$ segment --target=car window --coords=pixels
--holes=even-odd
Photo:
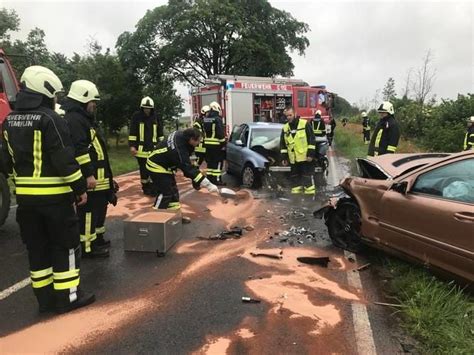
[[[234,126],[231,137],[231,142],[234,143],[235,143],[236,140],[240,139],[240,138],[242,131],[245,126],[246,125],[242,125],[238,126]]]
[[[298,91],[298,107],[307,107],[307,92],[305,91]]]
[[[468,159],[456,162],[432,170],[418,177],[412,190],[412,192],[436,196],[445,199],[470,203],[474,203],[474,159]]]
[[[247,146],[247,144],[249,136],[249,130],[247,126],[245,126],[241,133],[240,137],[239,139],[243,142],[244,146]]]
[[[250,148],[257,146],[262,146],[266,149],[271,150],[275,149],[279,150],[280,142],[281,130],[279,129],[257,128],[252,130],[251,142],[250,143]]]

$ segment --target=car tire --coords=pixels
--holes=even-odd
[[[352,252],[359,252],[363,250],[364,246],[361,233],[361,214],[359,206],[351,199],[343,199],[337,204],[337,208],[328,215],[327,223],[329,235],[332,241],[335,246]]]
[[[4,224],[7,217],[8,217],[10,206],[11,199],[10,192],[10,188],[8,182],[6,178],[3,174],[0,174],[0,226]]]
[[[261,187],[262,180],[260,175],[258,171],[254,168],[252,164],[248,163],[244,167],[241,174],[242,185],[247,188],[257,188]]]

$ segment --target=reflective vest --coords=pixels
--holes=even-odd
[[[326,130],[324,125],[321,120],[319,120],[316,125],[316,121],[313,121],[312,126],[313,124],[313,131],[315,136],[320,137],[324,137],[326,134]]]
[[[285,143],[287,148],[288,157],[291,164],[293,164],[296,162],[305,162],[307,159],[307,155],[309,146],[305,128],[307,123],[307,121],[303,119],[299,119],[297,129],[292,131],[288,122],[283,127]]]
[[[205,133],[202,125],[202,121],[199,117],[198,119],[196,119],[193,125],[194,128],[198,129],[201,133],[201,137],[199,145],[196,147],[195,148],[195,152],[198,153],[204,153],[206,152],[206,148],[204,146],[204,139]]]
[[[470,129],[469,128],[465,136],[463,148],[465,149],[463,150],[469,150],[474,149],[474,128]]]
[[[111,187],[110,177],[109,174],[106,174],[106,169],[108,166],[108,162],[106,159],[106,155],[104,151],[104,148],[101,143],[94,128],[91,128],[90,131],[91,141],[91,145],[95,152],[97,157],[97,161],[95,164],[97,168],[96,173],[96,181],[97,183],[95,189],[90,189],[87,191],[100,191],[109,190]]]

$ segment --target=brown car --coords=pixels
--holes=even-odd
[[[336,246],[355,252],[359,251],[366,244],[418,262],[430,267],[442,270],[472,285],[474,281],[474,150],[453,154],[430,153],[424,154],[392,154],[357,160],[361,177],[348,177],[340,183],[346,195],[331,198],[325,206],[314,213],[315,217],[324,217],[331,239]]]

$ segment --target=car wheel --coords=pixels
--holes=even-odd
[[[241,179],[242,177],[242,184],[244,187],[251,188],[259,188],[261,185],[261,177],[256,169],[250,164],[246,164],[243,169]]]
[[[3,174],[0,174],[0,226],[4,224],[7,217],[8,217],[10,206],[10,190],[7,179],[6,178]]]
[[[350,199],[346,199],[339,202],[336,209],[328,216],[327,224],[328,226],[329,235],[334,245],[340,248],[353,252],[360,252],[363,248],[361,232],[361,214],[360,209],[354,201]]]

